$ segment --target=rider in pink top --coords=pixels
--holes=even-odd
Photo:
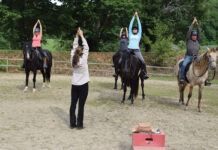
[[[46,63],[47,61],[45,55],[42,50],[41,46],[42,32],[42,28],[40,20],[38,20],[34,26],[33,29],[33,33],[32,46],[33,50],[36,50],[37,49],[40,53],[43,58],[44,63],[43,64],[43,68],[47,68],[47,64]],[[22,68],[26,67],[24,65],[24,62],[21,66],[21,68]],[[40,28],[37,28],[37,26],[39,23]]]
[[[44,63],[43,64],[43,68],[47,68],[46,59],[46,58],[42,50],[41,45],[42,32],[42,28],[40,20],[39,19],[35,25],[34,24],[33,31],[33,36],[32,43],[32,47],[35,51],[37,49],[40,53],[43,58]],[[39,23],[40,28],[36,28]]]

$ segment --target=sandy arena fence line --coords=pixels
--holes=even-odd
[[[114,69],[112,67],[113,64],[107,63],[100,63],[90,62],[87,64],[92,65],[96,65],[100,66],[111,67],[111,68],[102,69],[98,68],[89,68],[89,71],[94,72],[101,72],[104,76],[106,73],[106,76],[111,75],[114,73]],[[155,66],[151,66],[147,65],[147,68],[153,69],[157,69],[170,70],[170,74],[168,70],[168,73],[149,73],[149,75],[160,76],[173,76],[175,75],[173,69],[174,71],[174,67],[169,67]],[[59,70],[67,70],[71,71],[72,69],[71,67],[60,67],[56,64],[66,64],[68,66],[72,65],[70,61],[57,60],[53,59],[53,62],[52,71],[55,72]],[[5,64],[0,64],[0,67],[4,67],[6,68],[6,72],[8,72],[10,67],[14,67],[18,68],[21,66],[19,65],[11,64],[8,62],[15,61],[23,61],[23,59],[21,58],[0,58],[0,60],[2,60],[6,61]]]

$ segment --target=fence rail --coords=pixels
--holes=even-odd
[[[147,66],[147,68],[154,69],[169,70],[168,73],[163,73],[163,71],[160,73],[149,73],[150,75],[161,76],[174,76],[174,71],[173,73],[174,67],[169,67],[153,66]],[[1,61],[0,66],[1,67],[6,67],[6,71],[8,72],[10,67],[15,67],[19,68],[20,66],[21,65],[17,65],[9,63],[9,61],[23,61],[23,59],[19,58],[0,58],[0,60],[4,60],[6,62],[2,63]],[[53,59],[53,64],[52,69],[53,71],[58,70],[70,70],[73,68],[69,67],[58,67],[57,63],[58,64],[66,64],[68,65],[72,63],[69,61],[57,60]],[[114,69],[112,67],[110,68],[105,69],[95,68],[89,68],[89,71],[95,72],[110,73],[110,74],[114,73]],[[107,66],[106,67],[112,66],[112,64],[108,63],[101,63],[89,62],[88,65]],[[170,70],[170,74],[169,72]]]

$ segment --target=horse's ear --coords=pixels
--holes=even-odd
[[[211,49],[207,47],[207,54],[209,52],[210,54],[211,50]]]

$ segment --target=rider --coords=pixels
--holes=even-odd
[[[128,30],[126,27],[126,31],[127,32],[123,31],[123,26],[120,31],[120,47],[119,51],[115,54],[116,57],[120,57],[118,64],[118,68],[117,68],[119,73],[120,69],[121,62],[122,60],[121,61],[122,57],[121,59],[120,54],[121,53],[128,50],[127,46],[128,42]],[[112,75],[115,77],[118,75],[116,74]]]
[[[197,57],[199,49],[199,42],[201,34],[200,28],[199,26],[196,18],[195,17],[191,25],[190,26],[186,36],[186,49],[187,49],[183,63],[181,68],[180,77],[180,84],[184,84],[184,75],[186,66],[195,58]],[[195,23],[197,27],[197,31],[192,29]]]
[[[42,26],[40,21],[39,18],[33,28],[33,34],[32,43],[32,47],[35,51],[37,49],[40,53],[43,58],[43,63],[44,61],[43,65],[43,68],[47,68],[46,59],[46,58],[42,50],[41,46],[42,30]],[[25,67],[24,64],[24,63],[20,66],[23,68]],[[39,23],[40,28],[37,28],[37,26]]]
[[[142,32],[141,25],[138,15],[138,14],[136,11],[130,23],[129,28],[129,42],[128,49],[129,51],[133,51],[135,54],[139,59],[142,65],[141,70],[144,74],[144,79],[148,79],[149,77],[147,73],[146,66],[145,62],[140,51],[139,44],[141,37]],[[136,17],[138,24],[138,26],[136,25],[133,26],[133,23]]]

